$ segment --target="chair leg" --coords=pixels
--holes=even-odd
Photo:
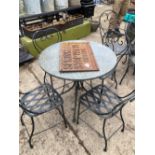
[[[62,115],[61,115],[64,121],[65,126],[67,129],[67,123],[64,111],[64,109],[63,105],[61,105]]]
[[[122,109],[121,107],[120,114],[123,126],[121,132],[124,132],[125,124],[122,113]]]
[[[114,80],[116,85],[115,84],[115,89],[117,89],[117,85],[118,85],[116,77],[116,71],[114,71],[113,76]]]
[[[34,131],[35,127],[34,121],[33,117],[31,117],[32,125],[32,129],[30,137],[28,142],[29,142],[30,149],[31,148],[33,148],[33,146],[31,142]]]
[[[125,60],[121,62],[123,63],[121,64],[125,64],[127,60],[127,55],[125,55]]]
[[[133,74],[134,76],[135,74],[135,67],[134,65]]]
[[[129,69],[129,62],[126,70],[122,78],[121,79],[119,84],[121,85],[121,84],[127,73]]]
[[[20,118],[22,126],[25,126],[23,119],[24,113],[25,115],[24,111],[23,111]]]
[[[103,134],[105,142],[104,152],[105,151],[106,153],[107,149],[107,139],[105,133],[105,129],[106,119],[104,119],[103,126]]]
[[[76,122],[76,112],[77,106],[78,94],[79,86],[79,82],[77,80],[75,83],[75,102],[74,100],[75,103],[73,117],[73,122]]]
[[[79,101],[77,108],[77,124],[79,124],[79,120],[80,110],[80,103]]]

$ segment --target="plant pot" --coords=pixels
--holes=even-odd
[[[25,12],[28,14],[37,14],[41,13],[41,9],[40,0],[24,0]]]
[[[42,10],[44,12],[50,12],[55,10],[54,5],[54,0],[41,0]]]
[[[82,6],[82,11],[84,15],[84,17],[88,18],[94,16],[94,11],[95,5],[93,4],[91,5],[86,5]]]
[[[63,9],[68,8],[68,0],[55,0],[55,6],[56,10],[60,10]]]
[[[97,21],[91,21],[91,32],[96,32],[99,26],[99,22]]]

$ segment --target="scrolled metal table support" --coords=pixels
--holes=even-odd
[[[70,91],[75,85],[75,84],[76,83],[72,82],[66,84],[66,80],[64,80],[64,82],[63,86],[56,88],[55,87],[56,90],[62,88],[62,90],[60,94],[61,95],[62,95]],[[50,74],[50,82],[52,86],[53,87],[54,87],[53,84],[53,78]],[[69,88],[66,90],[65,91],[65,87],[69,85],[71,83],[73,83],[73,85]],[[46,79],[45,78],[46,74],[49,74],[45,72],[44,79],[44,84]]]
[[[63,87],[63,89],[60,94],[62,95],[70,91],[71,89],[72,91],[72,89],[75,85],[74,81],[73,84],[70,88],[69,87],[66,91],[65,88],[66,86],[70,84],[68,84],[63,83],[65,84],[61,87]]]
[[[77,106],[79,107],[78,96],[78,90],[79,92],[80,88],[83,88],[85,91],[84,85],[83,87],[83,82],[79,81],[76,81],[74,82],[75,86],[75,100],[74,104],[75,102],[74,111],[73,118],[73,122],[77,122],[76,116],[77,117],[76,115],[77,113],[76,114]]]
[[[75,86],[75,94],[74,109],[73,118],[73,122],[76,122],[77,118],[76,120],[77,115],[76,117],[77,112],[76,114],[77,108],[77,106],[78,102],[77,104],[78,100],[78,92],[81,88],[86,91],[88,90],[84,87],[83,82],[84,81],[74,81],[72,86],[66,90],[65,89],[66,85],[69,85],[65,83],[65,82],[64,80],[64,85],[62,86],[62,90],[60,94],[62,95],[68,92],[74,88]],[[50,81],[52,86],[53,86],[53,80],[51,75],[50,77]],[[66,117],[65,119],[64,116],[62,116],[64,120],[65,123],[66,121]],[[44,80],[45,82],[45,77]],[[60,109],[59,112],[60,114]],[[66,127],[66,122],[65,124]],[[46,73],[45,74],[46,76]],[[63,112],[63,109],[62,110]]]
[[[80,105],[79,103],[77,108],[78,108],[77,114],[77,118],[76,123],[79,124],[79,120],[80,110]]]
[[[78,99],[78,91],[81,89],[86,91],[88,90],[84,87],[83,82],[84,81],[74,81],[72,86],[66,90],[65,89],[66,85],[69,85],[64,82],[64,85],[62,86],[62,90],[60,94],[62,95],[68,92],[74,88],[75,86],[75,94],[74,109],[73,118],[73,122],[76,122],[77,118],[76,120],[77,115],[76,117],[77,112],[76,114],[77,109]],[[50,75],[51,79],[50,77],[51,81],[51,85],[53,85],[52,77]],[[65,121],[66,121],[64,117],[62,116],[64,120]],[[63,109],[62,110],[63,112]]]
[[[79,101],[78,95],[78,91],[81,89],[85,91],[86,91],[88,90],[84,87],[83,82],[84,81],[76,81],[74,82],[75,90],[75,100],[74,104],[75,102],[73,117],[73,122],[76,122],[78,125],[78,118],[76,117],[78,117],[77,113],[79,113],[79,107],[80,105],[78,99]]]

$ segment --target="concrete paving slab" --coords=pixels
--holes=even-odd
[[[19,70],[19,75],[20,73],[19,80],[19,87],[22,92],[26,92],[38,86],[39,84],[35,77],[31,73],[28,69],[29,64],[24,64],[26,65],[21,66]]]
[[[33,137],[33,141],[34,147],[33,149],[30,149],[28,144],[27,141],[27,137],[26,132],[23,128],[20,133],[20,154],[25,155],[40,155],[47,154],[52,155],[50,154],[59,155],[70,155],[68,154],[86,155],[85,150],[78,144],[78,140],[77,140],[72,132],[69,128],[65,129],[63,123],[62,123],[57,126],[57,127],[50,129],[45,132],[39,134]]]

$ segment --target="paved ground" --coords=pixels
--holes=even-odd
[[[134,102],[128,104],[123,110],[123,114],[126,124],[125,132],[121,133],[120,129],[109,139],[108,144],[108,149],[107,153],[103,152],[104,140],[96,133],[98,132],[102,133],[102,126],[103,120],[92,113],[87,111],[81,117],[79,125],[72,123],[73,106],[74,98],[74,90],[73,90],[63,96],[64,102],[65,113],[69,122],[69,127],[66,129],[64,126],[62,119],[56,111],[52,111],[47,114],[35,118],[36,124],[35,136],[33,138],[34,149],[30,149],[27,142],[28,138],[28,134],[31,130],[31,122],[28,116],[24,116],[24,120],[27,128],[23,127],[20,122],[20,139],[19,137],[20,153],[22,155],[103,155],[131,155],[135,154],[135,121],[134,123],[135,109]],[[27,91],[36,86],[38,86],[43,79],[43,72],[39,66],[37,60],[32,61],[34,62],[27,63],[20,67],[20,91]],[[117,92],[122,95],[127,93],[134,88],[134,76],[132,75],[133,69],[132,66],[121,86],[120,84],[117,90],[114,89],[115,83],[110,79],[106,79],[105,83]],[[120,127],[121,123],[119,115],[109,120],[106,127],[107,136],[109,137],[116,129]],[[85,38],[81,39],[101,42],[98,30],[97,32],[93,33]],[[121,63],[117,69],[117,80],[119,81],[122,74],[126,66]],[[96,20],[98,16],[103,9],[107,9],[110,7],[97,7],[95,11],[95,15],[94,19]],[[54,79],[54,86],[55,88],[62,84],[62,80]],[[93,81],[93,86],[100,82],[98,79]],[[21,115],[21,109],[20,112]]]

